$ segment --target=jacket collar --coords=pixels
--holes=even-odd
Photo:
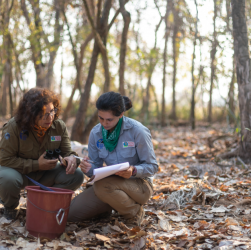
[[[52,123],[51,128],[56,129],[55,123],[55,119]]]

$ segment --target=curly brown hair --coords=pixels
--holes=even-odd
[[[57,108],[57,112],[54,117],[54,120],[58,119],[59,114],[61,109],[59,97],[54,93],[51,91],[47,89],[41,88],[33,88],[24,94],[24,95],[15,113],[15,119],[20,128],[28,130],[33,128],[32,127],[36,124],[35,123],[37,116],[43,116],[45,111],[45,105],[46,105],[52,102],[54,106],[54,108]]]

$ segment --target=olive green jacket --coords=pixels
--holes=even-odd
[[[40,145],[36,132],[32,130],[21,130],[18,126],[14,118],[11,118],[8,123],[3,126],[2,130],[2,137],[0,143],[0,165],[3,166],[12,168],[16,170],[22,174],[27,174],[31,172],[39,171],[39,167],[38,160],[41,155],[47,150],[53,150],[59,148],[61,151],[62,158],[68,156],[72,154],[77,155],[77,153],[71,150],[71,146],[70,141],[66,127],[65,123],[59,119],[55,120],[50,128],[46,132],[43,142]],[[79,161],[76,162],[79,164]]]

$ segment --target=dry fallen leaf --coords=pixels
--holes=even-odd
[[[239,225],[238,221],[237,221],[234,219],[230,217],[228,219],[227,217],[225,221],[226,225],[226,226],[235,225]]]
[[[95,235],[98,240],[105,241],[110,241],[110,238],[107,237],[99,234],[97,234]]]

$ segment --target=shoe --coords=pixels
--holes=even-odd
[[[3,216],[8,220],[14,220],[16,219],[17,211],[19,210],[13,209],[11,209],[4,207],[4,211]]]
[[[125,222],[125,225],[129,227],[134,226],[138,226],[140,227],[145,215],[145,212],[143,206],[141,206],[140,209],[135,217],[127,219]]]

